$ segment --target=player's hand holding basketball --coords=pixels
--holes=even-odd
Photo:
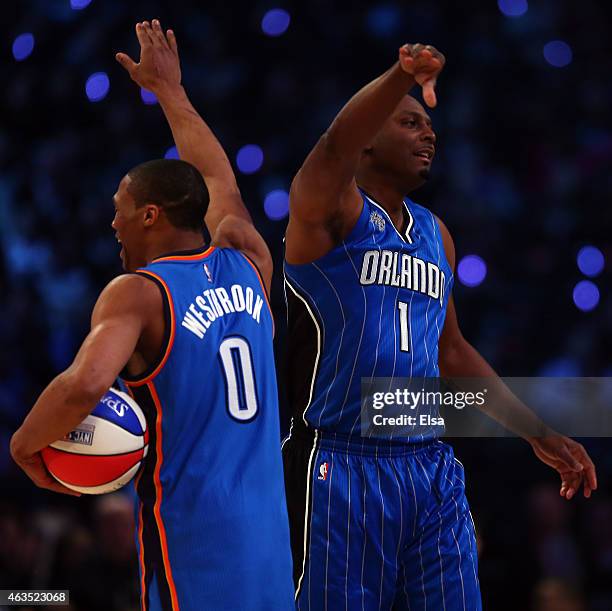
[[[437,78],[443,68],[445,63],[445,56],[432,46],[418,43],[416,44],[406,44],[399,49],[399,61],[402,69],[413,76],[415,80],[423,88],[423,98],[427,105],[432,108],[437,104],[435,89]]]
[[[42,460],[40,451],[31,456],[23,455],[19,450],[17,441],[14,436],[10,445],[10,452],[13,459],[26,474],[38,487],[47,489],[52,491],[75,496],[82,496],[79,492],[74,491],[62,485],[49,474]]]
[[[595,467],[584,447],[579,443],[565,436],[557,434],[552,434],[541,437],[531,438],[530,442],[537,457],[543,462],[559,472],[561,479],[560,495],[569,500],[577,493],[582,483],[584,490],[584,497],[589,498],[592,491],[597,490],[597,480]]]
[[[164,33],[158,20],[154,20],[150,23],[146,21],[136,24],[136,33],[140,46],[140,59],[138,63],[134,62],[126,53],[117,53],[115,57],[120,64],[126,69],[132,79],[140,86],[158,95],[168,90],[179,87],[181,82],[181,72],[176,39],[172,29]]]

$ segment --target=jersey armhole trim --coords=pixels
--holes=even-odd
[[[121,378],[126,385],[136,387],[146,384],[154,379],[163,368],[170,354],[174,342],[175,332],[175,322],[174,307],[169,288],[163,279],[155,273],[147,270],[140,270],[134,274],[151,279],[158,287],[162,297],[165,327],[164,336],[158,357],[154,361],[142,374],[136,376],[132,376],[124,372]]]
[[[270,299],[260,271],[256,263],[247,255],[242,251],[238,251],[247,261],[253,268],[258,278],[261,285],[269,312],[271,317],[272,325],[272,336],[275,337],[275,324],[274,317],[270,303]]]

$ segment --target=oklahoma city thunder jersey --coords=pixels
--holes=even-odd
[[[436,219],[431,212],[408,199],[404,202],[407,225],[404,235],[396,229],[386,211],[371,198],[363,194],[363,209],[353,229],[341,244],[316,261],[301,265],[284,264],[285,288],[288,311],[288,393],[293,412],[293,422],[342,435],[360,435],[361,381],[379,377],[438,377],[438,345],[454,276],[445,255],[441,234]]]
[[[159,257],[138,272],[158,284],[165,302],[166,336],[162,353],[150,369],[138,378],[123,376],[123,380],[146,414],[150,437],[148,455],[137,483],[139,559],[143,610],[156,609],[190,611],[219,610],[293,610],[291,558],[280,449],[278,404],[273,349],[273,321],[259,273],[248,258],[235,249],[213,247]]]

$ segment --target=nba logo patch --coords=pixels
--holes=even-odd
[[[213,279],[207,264],[204,264],[203,267],[205,273],[207,277],[209,282],[212,283],[213,281]]]
[[[326,481],[328,473],[328,462],[323,462],[319,467],[319,471],[318,480]]]
[[[371,221],[378,230],[378,231],[382,232],[384,230],[385,226],[385,222],[384,218],[376,211],[372,211],[370,218]]]

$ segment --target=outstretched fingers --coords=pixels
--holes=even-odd
[[[169,29],[166,34],[167,34],[167,38],[169,46],[173,53],[178,56],[178,48],[176,38],[174,33],[173,30]]]
[[[137,36],[141,49],[145,49],[151,45],[151,40],[148,34],[144,24],[147,22],[138,22],[135,27]]]
[[[151,35],[153,39],[163,46],[167,48],[169,47],[168,42],[161,27],[159,20],[155,19],[151,23]]]
[[[156,42],[156,38],[153,32],[150,22],[146,21],[142,22],[144,30],[149,39],[150,43],[150,44],[154,45]]]
[[[115,55],[115,58],[122,67],[131,75],[133,71],[137,65],[127,54],[120,52]]]

